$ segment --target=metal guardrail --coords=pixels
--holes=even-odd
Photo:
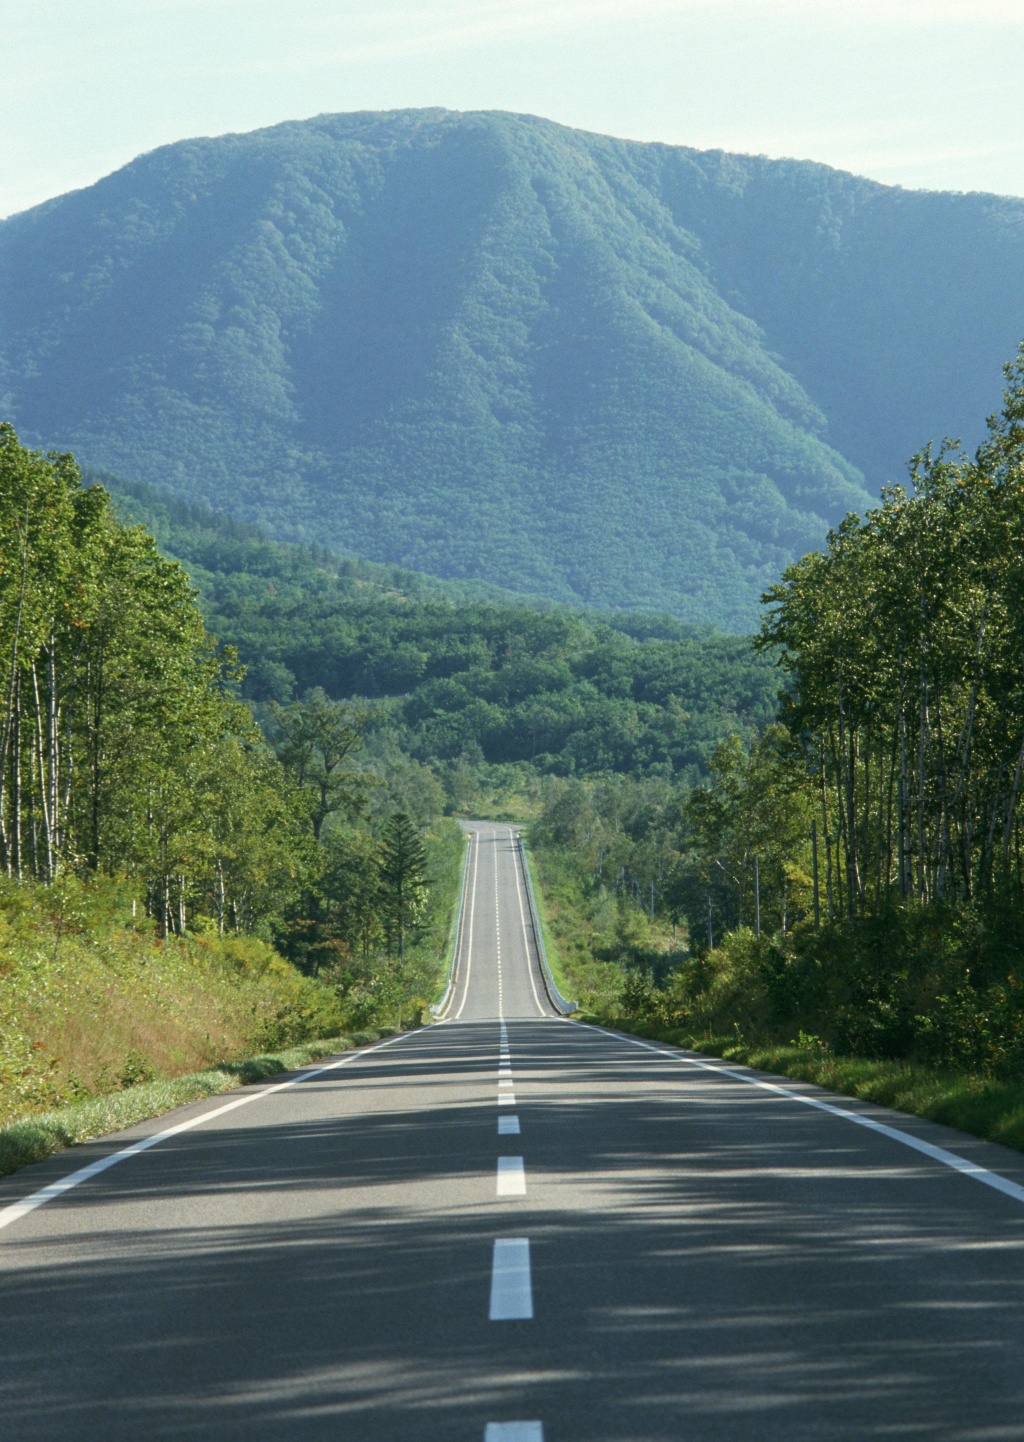
[[[470,833],[464,833],[467,843],[464,852],[462,882],[455,924],[453,941],[448,971],[448,978],[445,991],[440,1002],[430,1006],[429,1010],[435,1018],[439,1018],[449,1005],[454,984],[456,964],[459,952],[462,929],[462,923],[467,885],[470,853],[472,849]]]
[[[532,880],[521,833],[517,832],[516,837],[522,870],[525,879],[531,922],[537,953],[541,963],[542,978],[550,1000],[557,1011],[566,1016],[578,1009],[577,1003],[565,1000],[561,995],[554,981],[548,962],[532,884]]]

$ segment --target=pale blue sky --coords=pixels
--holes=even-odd
[[[456,109],[497,108],[537,114],[571,125],[624,137],[814,159],[903,186],[1024,193],[1024,0],[0,0],[0,30],[4,52],[0,106],[0,216],[99,178],[144,150],[185,137],[249,129],[322,112],[438,105]]]

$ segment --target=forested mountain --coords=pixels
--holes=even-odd
[[[566,600],[669,609],[686,618],[752,629],[759,593],[849,509],[864,510],[879,483],[897,478],[923,438],[959,429],[975,440],[977,417],[996,407],[1000,364],[1024,331],[1024,201],[991,197],[902,192],[815,165],[620,141],[508,114],[419,111],[320,117],[245,135],[181,142],[143,157],[100,182],[0,223],[0,408],[33,443],[74,447],[83,461],[168,486],[289,536],[448,577],[477,578]]]

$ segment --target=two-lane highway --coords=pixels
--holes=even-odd
[[[747,1072],[566,1021],[554,1015],[538,966],[511,828],[473,823],[455,984],[443,1022],[271,1086],[211,1100],[19,1173],[0,1185],[0,1435],[5,1439],[310,1439],[443,1439],[447,1442],[752,1442],[756,1439],[1024,1439],[1024,1165],[1015,1155],[936,1127]],[[163,1139],[27,1210],[20,1205],[88,1163],[158,1135]]]
[[[512,827],[474,823],[469,830],[466,891],[458,954],[455,984],[442,1020],[456,1022],[503,1020],[506,1016],[521,1019],[551,1018],[558,1015],[547,994],[534,942],[525,879],[517,849],[517,833]]]

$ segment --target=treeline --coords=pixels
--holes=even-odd
[[[109,479],[120,491],[122,507],[154,527],[164,551],[183,561],[200,593],[209,628],[236,648],[247,666],[243,694],[254,702],[286,704],[319,686],[333,699],[360,697],[377,701],[367,731],[444,775],[448,766],[525,766],[534,772],[567,775],[623,774],[703,777],[714,747],[731,731],[750,739],[774,717],[777,681],[768,658],[753,654],[747,639],[686,625],[668,616],[582,612],[508,597],[494,589],[438,582],[391,568],[340,559],[318,549],[278,544],[225,517],[172,500],[150,488]]]
[[[852,517],[831,537],[827,549],[791,567],[770,595],[761,642],[779,647],[793,686],[787,725],[818,779],[831,911],[853,917],[902,897],[935,904],[945,897],[1019,900],[1022,887],[1021,781],[1024,768],[1024,605],[1024,355],[1006,371],[1009,384],[1002,413],[991,421],[989,439],[970,460],[946,444],[938,454],[924,452],[912,461],[914,495],[893,487],[863,523]]]
[[[9,876],[51,882],[65,870],[126,876],[139,884],[147,909],[164,932],[185,930],[192,906],[243,927],[275,907],[276,894],[292,872],[295,822],[277,764],[268,756],[248,710],[225,689],[235,658],[214,649],[182,567],[162,558],[148,533],[119,522],[103,489],[83,487],[72,456],[41,456],[21,447],[9,424],[0,426],[0,635],[4,637],[0,739],[0,865]]]
[[[656,797],[633,783],[551,787],[533,834],[557,902],[590,937],[589,958],[574,958],[582,988],[593,1006],[655,1021],[693,1037],[723,1035],[782,1045],[802,1035],[829,1050],[876,1058],[903,1058],[1015,1078],[1024,1071],[1024,671],[1024,348],[1008,371],[1003,410],[989,422],[989,437],[972,458],[951,443],[913,458],[912,488],[892,487],[866,518],[848,517],[820,551],[791,566],[769,594],[758,647],[774,654],[786,680],[778,719],[751,742],[729,737],[713,751],[704,783]],[[671,933],[676,922],[687,929],[685,953]]]
[[[1024,1068],[1024,832],[1021,812],[1024,750],[1024,349],[1008,368],[1003,411],[990,420],[988,440],[969,458],[951,442],[912,461],[913,491],[893,486],[864,521],[851,516],[830,536],[827,548],[790,567],[769,595],[760,644],[776,651],[789,683],[780,725],[752,747],[723,746],[712,762],[713,783],[691,797],[676,896],[697,951],[713,958],[680,978],[674,1007],[704,1025],[736,1024],[781,1041],[801,1027],[833,1047],[875,1056],[915,1057],[1017,1077]]]
[[[462,844],[452,824],[436,824],[444,799],[438,783],[408,787],[410,765],[359,765],[365,717],[315,691],[300,702],[271,708],[262,731],[238,692],[245,674],[233,648],[219,646],[208,632],[186,570],[160,554],[150,532],[120,520],[104,487],[85,484],[72,456],[38,454],[21,446],[11,425],[1,425],[0,441],[0,870],[15,881],[44,883],[104,876],[121,880],[163,937],[205,930],[261,934],[310,972],[321,973],[347,996],[365,1020],[382,1008],[399,1017],[409,996],[429,997],[441,956]]]

